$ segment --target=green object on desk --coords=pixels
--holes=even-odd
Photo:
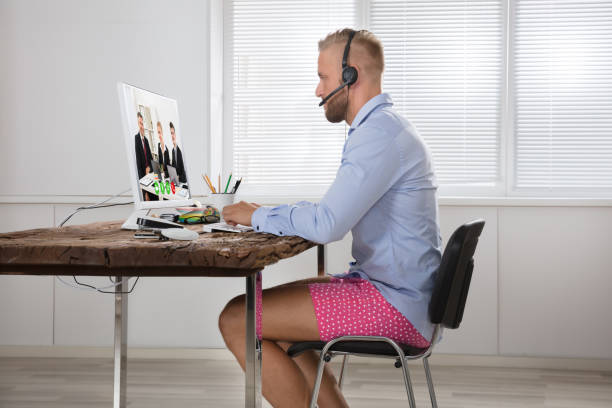
[[[230,173],[227,184],[226,185],[226,189],[225,187],[224,193],[227,193],[227,190],[229,186],[232,176],[232,174]]]

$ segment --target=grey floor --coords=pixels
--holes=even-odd
[[[612,372],[575,371],[511,368],[431,366],[440,408],[471,407],[544,407],[551,408],[612,407]],[[55,358],[0,358],[0,408],[41,408],[112,407],[112,361],[107,359]],[[128,408],[140,408],[243,407],[243,375],[236,363],[227,361],[201,360],[152,360],[135,359],[128,362]],[[350,363],[344,392],[351,407],[408,407],[400,370],[394,368],[391,359],[386,365]],[[416,367],[411,370],[418,407],[427,407],[429,403],[423,371]]]

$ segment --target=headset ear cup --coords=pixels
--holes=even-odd
[[[354,67],[348,66],[343,69],[342,74],[343,82],[349,86],[353,84],[357,81],[358,74],[356,69]]]

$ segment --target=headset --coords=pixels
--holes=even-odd
[[[356,32],[351,29],[347,43],[345,47],[342,62],[342,79],[343,83],[328,95],[319,103],[319,107],[324,105],[329,99],[345,87],[349,87],[356,82],[358,78],[358,74],[357,70],[353,67],[347,65],[347,61],[351,42]]]

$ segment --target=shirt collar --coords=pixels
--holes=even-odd
[[[370,100],[363,105],[355,117],[353,121],[349,130],[349,133],[360,125],[364,121],[366,120],[370,113],[374,111],[377,107],[384,104],[393,105],[393,103],[390,95],[386,93],[382,93],[370,99]]]

